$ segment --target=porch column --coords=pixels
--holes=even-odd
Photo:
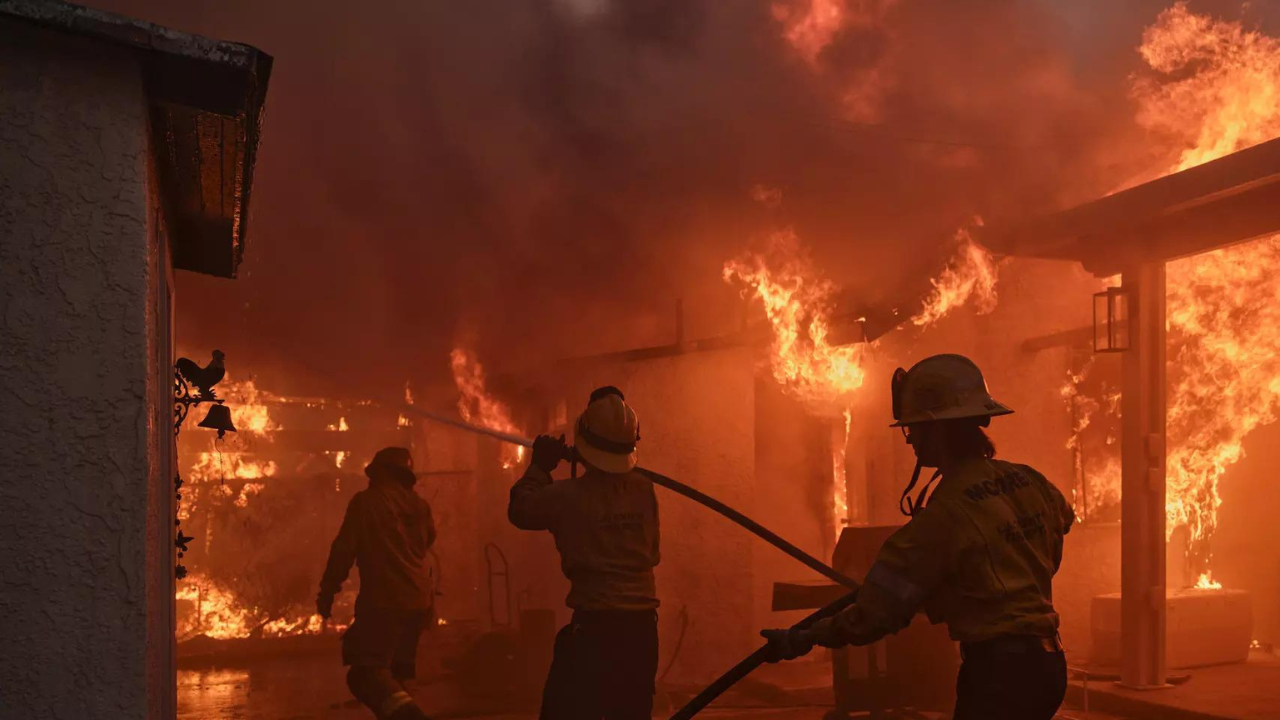
[[[1165,649],[1166,578],[1165,573],[1165,527],[1166,331],[1166,283],[1164,262],[1156,261],[1137,264],[1123,274],[1123,288],[1130,294],[1131,349],[1124,354],[1122,406],[1122,620],[1121,685],[1148,689],[1166,684]]]

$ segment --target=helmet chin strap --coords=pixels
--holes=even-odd
[[[913,504],[910,494],[917,484],[923,467],[917,460],[911,480],[904,490],[900,498],[900,512],[907,517],[912,517],[922,509],[925,503],[925,499],[931,486],[941,476],[941,470],[936,470],[929,480],[917,495]]]

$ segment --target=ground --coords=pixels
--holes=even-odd
[[[312,653],[303,655],[280,656],[238,663],[236,667],[227,666],[180,670],[178,680],[178,720],[369,720],[373,715],[352,701],[343,681],[343,669],[333,654]],[[782,707],[762,707],[760,701],[741,695],[724,699],[727,706],[704,711],[699,717],[737,720],[821,720],[830,708],[808,693],[800,693],[795,703]],[[427,712],[438,718],[474,718],[478,720],[532,720],[538,716],[532,707],[517,712],[489,711],[462,703],[440,678],[425,678],[410,688]],[[1060,716],[1064,720],[1122,720],[1116,716],[1084,713],[1067,707]],[[662,707],[664,698],[660,696],[655,717],[668,717],[672,708]]]

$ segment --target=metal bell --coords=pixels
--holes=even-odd
[[[206,416],[197,426],[218,430],[218,437],[222,438],[226,432],[237,432],[233,423],[230,410],[227,406],[220,404],[211,407]]]

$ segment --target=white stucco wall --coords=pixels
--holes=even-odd
[[[173,689],[163,628],[149,628],[148,607],[162,611],[172,561],[162,549],[171,530],[170,482],[152,459],[163,445],[156,386],[158,353],[153,330],[159,320],[149,294],[163,275],[154,247],[156,227],[148,228],[147,111],[140,69],[133,55],[102,43],[0,22],[0,618],[0,706],[3,717],[161,718]]]

